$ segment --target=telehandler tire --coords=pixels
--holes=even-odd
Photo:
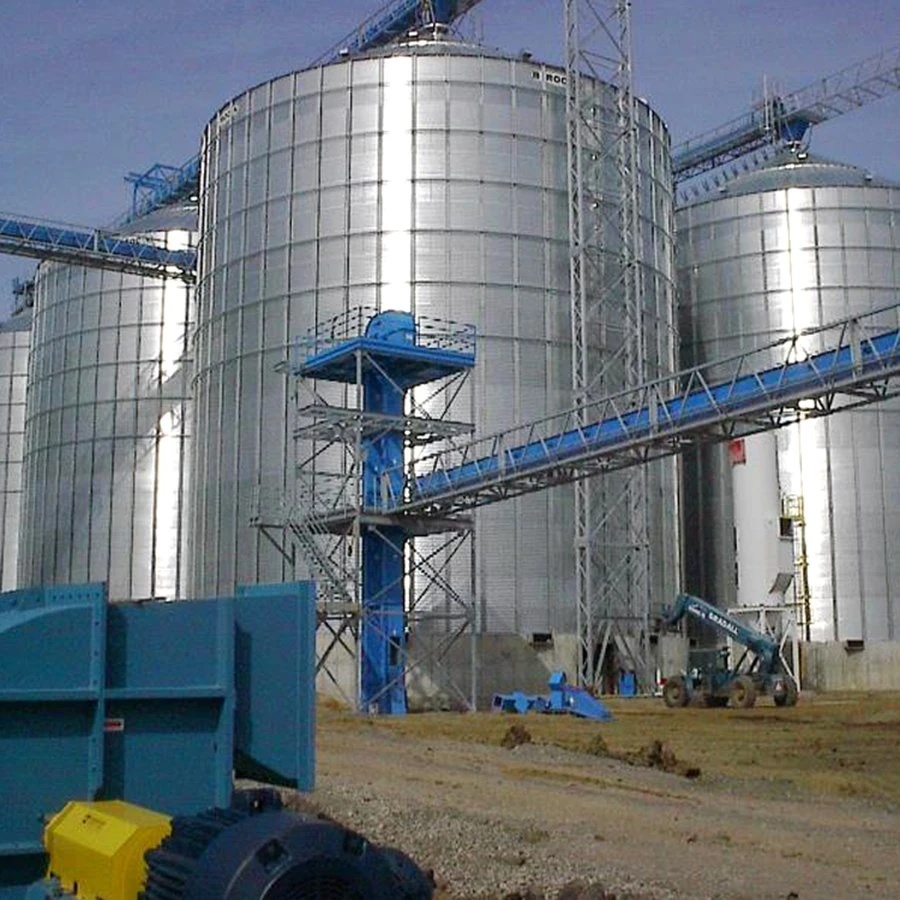
[[[757,696],[756,686],[752,679],[746,675],[741,675],[736,678],[732,684],[730,693],[731,705],[735,708],[741,708],[745,709],[752,708],[755,704]]]
[[[785,677],[782,683],[781,689],[775,688],[772,694],[775,705],[781,707],[791,707],[796,705],[798,698],[798,692],[793,680],[789,677]]]
[[[672,708],[685,707],[689,700],[689,694],[685,680],[682,676],[674,676],[667,679],[663,689],[663,699],[667,707]]]

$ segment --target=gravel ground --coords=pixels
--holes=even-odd
[[[295,798],[300,808],[313,807],[379,843],[401,848],[435,876],[439,898],[557,898],[561,900],[625,898],[815,898],[896,897],[900,866],[900,811],[892,804],[799,793],[782,784],[704,774],[686,777],[689,766],[675,765],[679,774],[541,743],[528,743],[508,749],[436,736],[420,737],[375,727],[364,718],[330,723],[326,717],[319,727],[317,788],[312,798]]]

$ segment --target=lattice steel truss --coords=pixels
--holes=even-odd
[[[194,249],[169,249],[159,242],[146,238],[118,234],[102,229],[85,228],[0,214],[0,253],[45,259],[150,277],[179,278],[188,283],[196,282],[197,253]]]
[[[630,11],[629,0],[564,0],[566,48],[568,175],[571,268],[572,382],[575,401],[582,409],[590,400],[647,382],[641,259],[637,115],[632,83]],[[632,665],[642,688],[652,683],[649,655],[650,577],[647,470],[640,467],[631,472],[594,481],[578,481],[575,486],[576,624],[580,647],[578,683],[597,688],[607,646],[613,641]],[[608,85],[615,90],[615,117],[608,115]]]

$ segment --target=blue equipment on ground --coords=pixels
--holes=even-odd
[[[519,691],[506,694],[494,694],[492,702],[492,710],[498,712],[509,712],[521,714],[532,712],[552,714],[563,713],[598,721],[611,721],[613,717],[606,705],[583,688],[567,684],[566,673],[557,671],[551,674],[548,684],[551,692],[548,696],[527,695]]]
[[[694,695],[700,696],[708,707],[720,707],[729,704],[737,708],[750,708],[755,704],[758,694],[769,693],[777,706],[794,706],[797,701],[797,686],[781,660],[778,641],[709,603],[690,594],[680,594],[674,606],[663,613],[663,625],[673,627],[688,615],[746,648],[734,664],[730,664],[727,646],[713,652],[713,659],[684,673],[667,678],[663,687],[663,698],[666,705],[673,708],[687,705]]]

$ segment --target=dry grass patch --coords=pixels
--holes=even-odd
[[[607,699],[616,720],[603,724],[570,717],[532,714],[522,717],[491,713],[428,713],[395,718],[372,719],[320,704],[319,721],[321,732],[343,733],[370,728],[383,734],[499,746],[513,724],[525,728],[535,744],[547,744],[580,753],[638,760],[664,734],[659,755],[687,761],[708,776],[750,780],[771,791],[791,790],[802,793],[877,799],[890,803],[900,803],[900,767],[896,762],[896,748],[900,739],[900,693],[804,696],[797,707],[779,709],[762,701],[752,710],[693,708],[667,709],[659,698]]]

